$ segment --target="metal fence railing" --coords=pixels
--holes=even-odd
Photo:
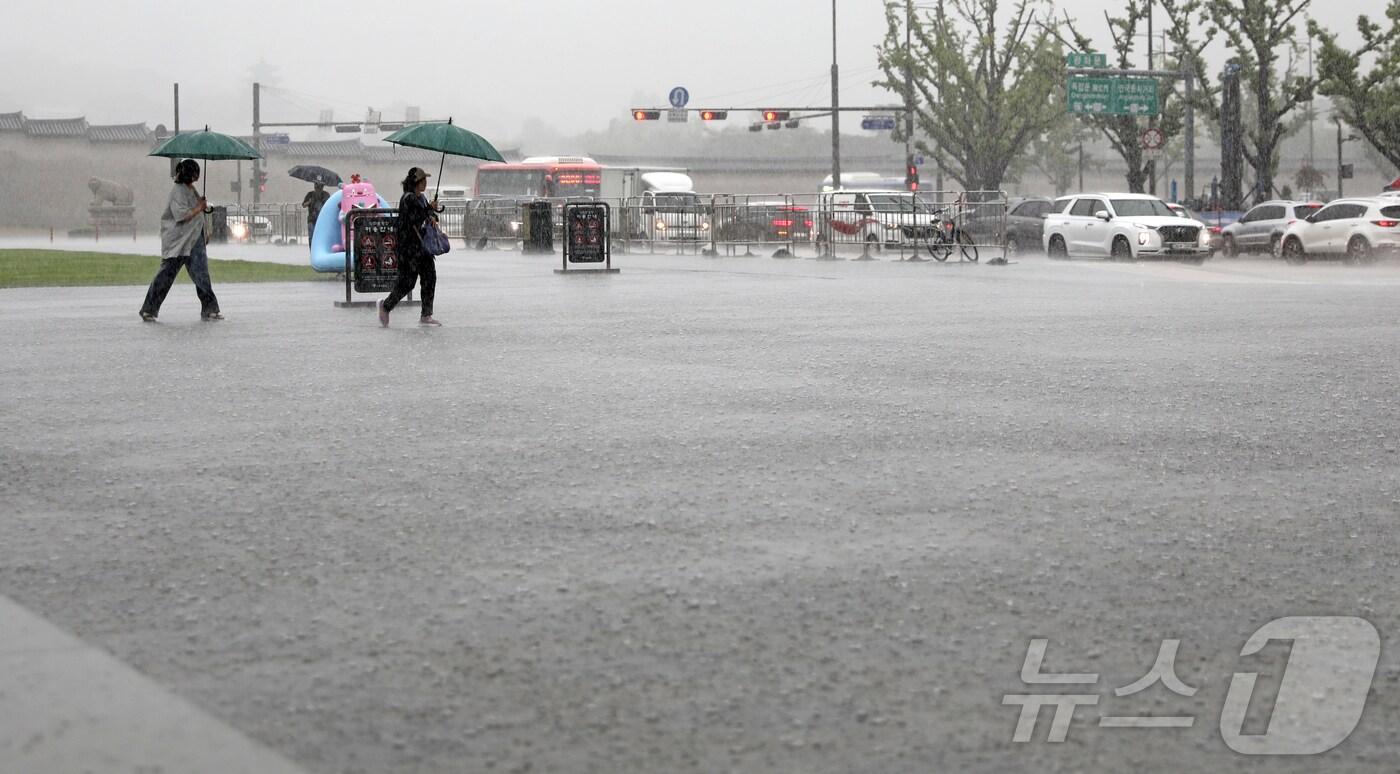
[[[448,237],[474,249],[518,249],[530,223],[525,210],[532,202],[549,201],[555,244],[562,244],[562,207],[570,201],[605,201],[612,209],[611,236],[616,252],[644,252],[665,255],[700,254],[719,257],[736,256],[919,259],[966,261],[1005,261],[1007,237],[1007,197],[1004,191],[838,191],[806,194],[712,194],[620,199],[548,199],[484,198],[446,203],[438,219]],[[229,209],[230,234],[238,240],[303,245],[307,238],[305,210],[296,204],[270,204]]]

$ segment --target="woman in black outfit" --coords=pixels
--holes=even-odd
[[[423,231],[429,221],[437,222],[437,204],[435,199],[430,205],[425,195],[429,174],[419,167],[413,167],[402,183],[404,192],[399,203],[396,230],[397,253],[399,260],[399,275],[398,282],[387,298],[380,302],[378,314],[381,325],[387,327],[389,323],[389,314],[404,296],[411,292],[416,282],[421,278],[421,310],[420,325],[438,327],[442,324],[432,317],[436,281],[435,258],[424,249],[422,239]]]

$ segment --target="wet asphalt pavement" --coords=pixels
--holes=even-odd
[[[215,285],[229,321],[204,325],[189,284],[176,285],[157,325],[137,321],[142,288],[1,290],[0,591],[313,771],[821,772],[1044,771],[1394,771],[1400,768],[1400,400],[1400,268],[1214,260],[1205,265],[1058,263],[1031,256],[1010,267],[618,255],[616,277],[557,277],[550,259],[463,251],[441,261],[437,330],[418,329],[406,308],[382,331],[370,310],[335,310],[336,284]],[[1244,640],[1268,620],[1284,615],[1360,615],[1379,630],[1383,647],[1364,716],[1344,743],[1320,758],[1243,757],[1222,742],[1220,712],[1232,672],[1254,670],[1276,692],[1285,651],[1242,660]],[[1098,705],[1078,709],[1064,743],[1046,743],[1047,709],[1030,743],[1012,743],[1018,712],[1003,695],[1071,689],[1024,686],[1019,675],[1031,637],[1049,639],[1044,671],[1098,674]],[[1113,694],[1150,670],[1163,638],[1180,639],[1175,674],[1198,691],[1187,698],[1158,685],[1132,697]],[[1100,715],[1191,715],[1190,729],[1105,729]],[[1258,701],[1249,720],[1261,732],[1270,702]]]

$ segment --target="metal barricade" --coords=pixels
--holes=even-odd
[[[713,208],[709,197],[686,192],[654,192],[641,196],[624,198],[615,205],[608,202],[615,210],[613,233],[620,238],[626,252],[641,251],[659,254],[699,254],[712,249]]]
[[[465,205],[462,218],[461,235],[469,247],[479,250],[491,248],[514,249],[521,236],[522,217],[520,201],[512,198],[482,198],[472,200]]]
[[[451,239],[465,239],[465,226],[468,201],[452,201],[450,202],[440,203],[441,210],[438,214],[439,226],[443,233]]]
[[[755,249],[777,258],[797,257],[800,250],[811,247],[815,224],[815,213],[809,203],[799,202],[797,196],[789,194],[717,194],[712,197],[713,233],[711,248],[716,256],[738,255],[753,256]]]
[[[981,258],[990,264],[1004,264],[1008,262],[1007,244],[1008,228],[1008,196],[1005,191],[963,191],[961,204],[956,210],[955,224],[961,240],[980,253]]]
[[[896,260],[924,260],[976,262],[985,257],[999,263],[1005,263],[1006,195],[1000,191],[928,191],[914,192],[869,190],[865,191],[838,191],[816,195],[814,208],[816,215],[815,238],[819,257],[870,259],[886,257]]]

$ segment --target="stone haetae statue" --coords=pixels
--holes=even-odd
[[[136,225],[133,189],[118,183],[93,177],[88,181],[88,187],[93,195],[93,200],[88,204],[89,224],[88,228],[71,230],[69,236],[82,237],[113,233],[130,233],[134,235]]]
[[[92,206],[101,206],[108,203],[118,206],[131,206],[134,201],[133,191],[128,187],[115,182],[94,178],[89,179],[88,187],[94,196]]]

